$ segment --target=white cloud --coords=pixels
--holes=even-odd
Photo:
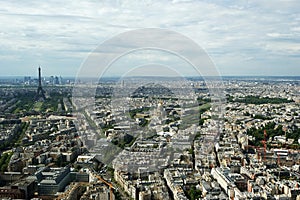
[[[191,38],[201,45],[210,54],[217,64],[220,63],[221,72],[232,71],[231,67],[237,66],[235,59],[243,66],[243,60],[248,63],[258,57],[268,56],[269,60],[274,56],[274,61],[279,52],[282,57],[282,63],[299,52],[300,28],[300,16],[297,12],[300,8],[299,1],[264,1],[260,0],[252,1],[209,1],[152,1],[148,0],[140,1],[63,1],[30,1],[2,1],[0,8],[0,47],[1,57],[8,60],[5,64],[19,66],[18,62],[14,63],[13,58],[22,59],[25,64],[35,65],[33,58],[44,62],[58,59],[61,63],[55,62],[57,72],[61,66],[77,65],[69,69],[70,75],[74,74],[83,59],[87,56],[88,52],[96,48],[99,43],[119,33],[137,28],[152,27],[160,27],[177,31]],[[290,63],[292,71],[300,64],[298,58]],[[270,64],[262,59],[253,63],[261,66]],[[245,69],[241,65],[240,74],[247,74],[249,69]],[[283,70],[284,73],[290,66],[286,66]],[[76,60],[70,63],[72,59]],[[16,71],[22,73],[22,70]]]

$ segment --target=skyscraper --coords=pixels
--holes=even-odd
[[[43,100],[47,99],[45,97],[45,92],[42,87],[41,80],[41,69],[39,66],[38,71],[38,83],[37,94],[36,99],[39,100]]]

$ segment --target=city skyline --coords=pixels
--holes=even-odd
[[[258,75],[283,76],[295,76],[300,75],[299,41],[300,37],[300,20],[298,12],[300,5],[297,1],[279,1],[274,2],[258,1],[247,2],[243,1],[234,1],[226,2],[216,1],[212,2],[204,1],[172,1],[154,2],[150,1],[134,2],[115,1],[111,2],[105,1],[99,3],[90,1],[65,4],[69,6],[63,6],[53,1],[40,3],[32,2],[21,3],[7,2],[1,2],[0,21],[2,25],[0,31],[1,36],[0,43],[1,58],[0,63],[2,76],[34,76],[36,69],[40,64],[44,69],[44,75],[49,76],[58,73],[63,76],[76,76],[83,62],[98,45],[116,35],[131,30],[140,28],[153,27],[167,29],[178,32],[192,39],[206,51],[216,66],[222,76],[233,75],[254,76]],[[154,55],[163,60],[168,60],[169,56],[160,54],[147,54],[149,58]],[[127,58],[128,63],[136,64],[133,59],[137,59],[140,55],[134,55]],[[116,70],[110,76],[120,76]],[[173,66],[172,59],[168,64]]]
[[[38,198],[43,199],[89,199],[92,195],[101,199],[151,199],[155,200],[222,199],[300,199],[299,151],[300,145],[299,86],[299,78],[254,78],[248,77],[226,78],[222,85],[215,84],[215,88],[210,88],[200,77],[188,79],[187,85],[182,79],[164,78],[129,79],[123,82],[110,79],[97,85],[86,82],[71,84],[54,80],[44,79],[45,98],[35,99],[41,88],[41,80],[24,77],[24,81],[0,82],[0,116],[0,197],[24,199]],[[42,69],[36,71],[42,76]]]
[[[61,2],[56,0],[20,2],[13,0],[0,2],[0,199],[23,199],[64,200],[68,199],[123,200],[206,200],[247,199],[280,200],[285,199],[300,200],[300,0],[231,0],[161,0],[100,0],[74,1],[68,0]]]

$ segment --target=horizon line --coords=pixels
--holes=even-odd
[[[160,78],[194,78],[213,77],[221,77],[219,78],[233,77],[275,77],[273,78],[279,77],[277,78],[284,77],[300,77],[300,75],[227,75],[213,76],[215,75],[207,76],[194,76],[190,75],[186,76],[162,76],[164,75],[159,76],[139,75],[135,76],[127,76],[123,78],[140,78],[138,77],[145,78],[149,78],[153,77]],[[45,78],[45,77],[48,78],[52,76],[56,77],[69,78],[89,78],[93,79],[108,78],[119,78],[123,77],[119,75],[105,76],[102,77],[90,76],[81,77],[69,75],[45,75],[47,76],[41,76]],[[0,79],[6,79],[19,78],[30,77],[34,79],[38,79],[38,76],[22,75],[2,75],[1,74]]]

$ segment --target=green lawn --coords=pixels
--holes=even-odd
[[[33,111],[34,110],[38,112],[42,110],[41,109],[43,104],[44,103],[39,101],[35,103],[33,107]]]

